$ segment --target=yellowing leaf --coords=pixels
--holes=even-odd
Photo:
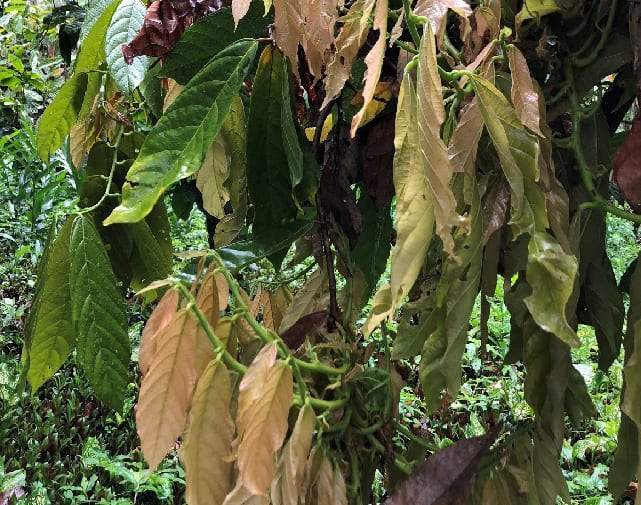
[[[377,291],[372,302],[372,307],[365,323],[362,328],[363,336],[368,337],[382,321],[386,319],[392,310],[392,292],[390,286],[386,284],[381,286]]]
[[[152,472],[164,457],[174,446],[176,441],[184,430],[191,401],[196,375],[194,367],[195,359],[195,342],[197,322],[192,312],[183,308],[172,320],[170,324],[156,335],[156,349],[151,361],[148,372],[142,381],[136,413],[137,430],[140,437],[142,450]]]
[[[510,45],[508,51],[509,65],[512,77],[511,96],[515,109],[517,115],[522,124],[540,136],[544,136],[539,127],[540,122],[539,107],[539,97],[533,86],[526,60],[520,50],[515,45]]]
[[[575,257],[564,252],[556,240],[545,232],[534,233],[528,247],[528,263],[526,269],[526,278],[528,283],[532,288],[532,294],[523,300],[536,323],[544,330],[555,335],[564,342],[573,347],[579,347],[581,343],[575,332],[568,323],[565,313],[565,309],[572,292],[577,269],[577,261]]]
[[[298,505],[301,496],[305,470],[305,465],[310,451],[316,423],[316,416],[312,406],[305,404],[300,411],[291,436],[284,448],[279,462],[278,475],[271,487],[272,505]]]
[[[454,244],[452,236],[453,227],[466,225],[466,220],[457,213],[457,202],[450,186],[453,173],[453,169],[448,157],[447,148],[440,136],[440,129],[445,117],[440,78],[437,70],[436,51],[430,25],[426,24],[419,55],[417,86],[418,128],[420,133],[418,137],[418,142],[425,169],[425,175],[431,196],[431,201],[434,210],[435,228],[443,243],[443,249],[452,256]],[[394,285],[392,285],[394,295]]]
[[[232,10],[232,14],[234,21],[236,28],[239,22],[247,13],[251,4],[251,0],[233,0],[231,6]]]
[[[348,13],[337,20],[342,23],[342,27],[335,41],[336,50],[327,68],[327,76],[325,84],[326,95],[322,106],[323,108],[340,93],[345,83],[349,78],[352,66],[360,49],[364,42],[368,32],[369,19],[376,0],[356,0],[350,7]]]
[[[515,19],[516,26],[518,31],[523,22],[528,19],[537,18],[561,10],[561,8],[555,0],[525,0],[524,4],[521,10],[516,14]]]
[[[229,176],[229,162],[227,154],[226,144],[222,135],[219,135],[207,152],[203,164],[197,173],[196,180],[196,185],[202,194],[203,206],[206,211],[211,215],[219,219],[223,218],[225,214],[224,206],[230,199],[229,191],[225,188],[225,182]]]
[[[163,113],[166,112],[170,105],[171,105],[184,89],[184,86],[180,84],[176,81],[172,79],[168,79],[168,89],[164,99],[163,106]]]
[[[333,119],[331,114],[326,117],[326,118],[323,124],[321,134],[320,141],[323,142],[326,140],[330,132],[333,127]],[[307,139],[311,142],[314,138],[316,127],[309,127],[305,128],[305,132]]]
[[[462,172],[471,175],[475,175],[475,165],[478,148],[478,144],[483,130],[483,119],[476,98],[463,108],[459,121],[455,128],[448,147],[448,157],[452,166],[453,172],[457,173]]]
[[[159,333],[167,328],[177,313],[177,309],[179,298],[177,291],[173,289],[169,289],[162,298],[155,309],[152,313],[142,331],[138,355],[139,367],[142,374],[146,375],[151,365],[151,363],[156,351],[156,339]]]
[[[275,344],[270,344],[262,349],[251,364],[240,383],[239,392],[237,421],[238,433],[238,465],[239,473],[244,485],[251,494],[265,495],[274,475],[274,453],[281,447],[287,431],[289,410],[293,399],[293,381],[291,369],[283,361],[276,361],[277,348]]]
[[[391,254],[390,313],[397,307],[408,293],[415,281],[424,262],[432,235],[434,224],[434,208],[424,163],[425,158],[416,154],[416,146],[420,145],[419,137],[418,100],[410,75],[406,74],[401,85],[395,127],[394,183],[397,201],[396,206],[396,220],[397,238]],[[368,331],[374,330],[372,324],[380,322],[380,312],[378,317],[373,318],[366,326]]]
[[[350,133],[353,138],[358,128],[361,126],[365,118],[366,110],[369,103],[373,100],[376,86],[380,78],[382,66],[386,48],[387,18],[387,14],[388,0],[377,0],[374,18],[373,29],[378,31],[378,38],[374,45],[365,58],[365,62],[367,66],[364,76],[363,99],[363,106],[353,118]]]
[[[375,87],[374,94],[374,99],[366,106],[361,124],[363,126],[371,121],[384,110],[393,93],[394,84],[389,82],[378,82]],[[353,99],[351,103],[355,105],[363,101],[363,95],[359,91]]]
[[[185,469],[186,500],[189,505],[217,505],[222,503],[229,490],[232,467],[232,440],[234,433],[234,424],[229,411],[231,396],[231,387],[228,369],[220,362],[215,360],[208,365],[198,382],[194,395],[189,417],[189,426],[179,455]]]

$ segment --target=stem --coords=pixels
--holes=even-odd
[[[584,57],[572,57],[571,59],[573,64],[578,68],[585,67],[597,60],[599,54],[607,43],[615,20],[618,3],[618,0],[612,0],[606,24],[602,31],[601,36],[596,46],[591,53]]]
[[[416,25],[415,17],[411,9],[409,0],[403,0],[403,7],[407,26],[415,46],[420,48],[420,37]]]
[[[334,376],[339,376],[344,374],[349,370],[351,365],[348,363],[346,363],[339,368],[336,368],[318,363],[309,363],[294,357],[295,362],[300,368],[313,373],[320,373],[325,375]]]
[[[420,53],[417,49],[406,42],[400,40],[396,40],[395,43],[396,45],[410,53],[416,55]]]
[[[206,334],[214,346],[217,354],[221,356],[224,363],[231,369],[243,375],[247,371],[247,367],[234,359],[225,346],[216,335],[207,318],[197,305],[194,297],[190,291],[181,283],[177,283],[173,285],[188,302],[187,306],[196,316]]]

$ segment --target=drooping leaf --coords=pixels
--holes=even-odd
[[[561,10],[561,8],[555,0],[525,0],[522,9],[517,14],[515,18],[517,29],[517,31],[523,22],[528,19],[537,18]]]
[[[245,17],[250,7],[251,0],[233,0],[232,3],[231,8],[235,26],[237,28],[240,20]]]
[[[159,334],[168,327],[177,313],[179,299],[178,292],[173,289],[169,289],[161,299],[149,318],[142,331],[138,355],[139,367],[141,374],[146,375],[150,368],[156,353],[157,344],[156,339]]]
[[[298,321],[307,314],[318,311],[322,308],[326,308],[326,291],[327,275],[324,269],[318,270],[310,276],[304,286],[297,291],[296,295],[284,315],[279,328],[279,333],[283,333],[294,325]]]
[[[70,261],[69,245],[73,220],[68,218],[54,239],[53,230],[42,258],[32,305],[25,325],[25,348],[23,352],[23,360],[27,367],[27,378],[34,391],[56,372],[69,356],[76,340],[76,333],[71,320],[71,299],[69,283]]]
[[[94,72],[99,70],[101,63],[105,61],[105,44],[106,34],[111,22],[112,17],[121,0],[117,0],[108,4],[93,25],[84,40],[75,62],[75,72]]]
[[[244,485],[240,477],[236,482],[234,489],[228,494],[223,503],[223,505],[269,505],[270,503],[269,497],[265,495],[258,495],[250,492]]]
[[[530,240],[526,275],[528,283],[532,288],[532,294],[524,299],[525,303],[537,324],[544,330],[553,334],[572,347],[579,347],[581,343],[578,337],[567,321],[565,312],[567,303],[572,292],[575,276],[578,268],[576,258],[564,252],[556,240],[548,234],[542,232],[535,234]]]
[[[533,86],[526,60],[520,50],[515,45],[509,45],[508,52],[509,65],[512,77],[511,97],[518,117],[522,124],[538,135],[543,136],[539,126],[540,119],[539,108],[539,97]]]
[[[479,141],[483,130],[483,121],[476,98],[474,99],[464,107],[453,133],[448,146],[448,156],[453,172],[462,172],[474,175],[475,165]]]
[[[238,469],[244,485],[252,494],[265,495],[274,475],[274,452],[280,448],[286,435],[288,414],[293,398],[293,382],[291,369],[283,361],[276,361],[277,348],[275,344],[270,344],[260,351],[245,374],[240,384],[237,421],[238,437]]]
[[[266,47],[260,58],[258,69],[254,81],[247,130],[247,180],[250,197],[254,206],[253,239],[264,247],[269,247],[301,224],[297,221],[298,209],[293,196],[293,188],[302,178],[302,154],[291,115],[291,111],[283,112],[284,108],[288,109],[292,106],[289,101],[289,77],[286,60],[276,48]]]
[[[170,77],[182,84],[186,84],[209,60],[225,48],[234,42],[242,39],[263,36],[268,36],[267,28],[271,22],[269,15],[264,18],[260,2],[254,1],[249,8],[247,15],[241,19],[235,30],[231,8],[222,8],[211,14],[199,19],[183,34],[173,50],[169,53],[160,73],[161,77]]]
[[[196,180],[196,185],[202,194],[203,208],[211,215],[219,219],[225,215],[224,206],[229,200],[229,195],[226,190],[225,183],[229,175],[229,167],[225,141],[222,135],[219,135],[211,146],[207,151],[203,164],[197,173]]]
[[[641,178],[641,165],[639,162],[639,157],[634,153],[638,153],[641,146],[641,118],[638,117],[633,120],[631,129],[621,146],[617,150],[613,158],[612,162],[614,166],[614,178],[619,189],[628,203],[638,212],[641,208],[641,192],[639,191]]]
[[[273,505],[299,505],[304,478],[305,464],[309,456],[316,423],[316,414],[310,405],[306,404],[301,409],[291,435],[282,452],[277,471],[277,476],[271,487],[271,497]]]
[[[62,144],[79,117],[87,88],[89,78],[87,73],[75,73],[61,88],[53,100],[45,110],[38,124],[36,143],[38,153],[42,160],[48,163],[51,156]]]
[[[139,86],[143,79],[148,65],[148,57],[137,58],[130,66],[125,61],[122,53],[121,46],[131,41],[142,26],[145,15],[145,8],[141,0],[122,0],[113,15],[105,36],[105,45],[106,59],[109,71],[116,84],[127,96],[131,97],[135,89]]]
[[[434,209],[423,158],[414,151],[419,143],[418,112],[418,100],[410,75],[406,74],[401,85],[396,119],[395,136],[394,183],[396,195],[396,243],[392,249],[391,270],[391,310],[394,310],[407,294],[414,283],[423,264],[430,243],[434,222]]]
[[[414,14],[427,17],[431,26],[432,33],[440,37],[445,25],[444,21],[448,13],[448,9],[451,9],[462,17],[467,17],[472,13],[471,9],[467,2],[463,0],[418,0],[414,9]]]
[[[108,405],[118,411],[122,408],[129,376],[128,369],[131,352],[129,337],[127,331],[127,321],[126,308],[108,257],[100,236],[91,221],[83,217],[74,219],[69,246],[71,262],[70,269],[70,285],[72,312],[72,319],[77,336],[77,358],[97,396]]]
[[[386,48],[387,18],[388,12],[388,0],[377,0],[374,15],[373,29],[378,31],[378,37],[375,43],[365,58],[365,62],[367,66],[364,76],[364,86],[362,91],[363,101],[363,105],[357,114],[353,117],[350,131],[351,137],[355,136],[357,130],[363,123],[367,108],[374,97],[375,89],[380,77]]]
[[[328,61],[329,56],[335,44],[335,24],[338,17],[337,4],[330,0],[310,0],[307,2],[302,2],[308,9],[305,15],[305,20],[302,43],[310,72],[317,79],[321,78],[322,72]]]
[[[389,316],[392,306],[392,302],[393,298],[391,288],[387,283],[378,289],[372,301],[372,307],[365,323],[363,326],[362,331],[365,336],[369,336],[376,328],[377,326]]]
[[[209,505],[222,504],[229,490],[232,467],[232,442],[234,431],[234,424],[230,414],[231,387],[228,369],[219,361],[212,361],[204,371],[197,384],[190,411],[188,427],[180,453],[180,458],[185,468],[186,501],[191,505]]]
[[[466,503],[471,493],[481,456],[492,445],[498,434],[498,430],[493,430],[485,435],[459,441],[434,454],[416,470],[412,474],[392,497],[385,501],[385,505],[406,505],[419,503],[426,505],[453,504]]]
[[[289,60],[294,68],[297,68],[298,60],[297,56],[298,52],[298,46],[305,38],[304,32],[305,28],[305,16],[308,11],[308,2],[299,0],[274,0],[274,30],[272,33],[272,37],[280,49]]]
[[[306,467],[306,478],[305,487],[307,491],[305,503],[318,503],[318,505],[348,505],[345,483],[340,469],[335,468],[322,446],[317,445],[312,451]]]
[[[174,446],[178,438],[185,429],[189,407],[191,403],[195,381],[195,337],[198,324],[192,312],[187,309],[181,309],[172,319],[169,325],[160,330],[155,337],[155,349],[150,361],[149,371],[142,380],[136,414],[136,424],[144,456],[151,471],[155,469],[164,457]]]
[[[256,51],[257,42],[250,40],[241,40],[228,47],[211,60],[187,85],[147,137],[139,155],[126,176],[130,182],[124,184],[122,202],[105,221],[105,225],[120,222],[137,222],[149,213],[160,196],[170,185],[192,174],[201,166],[208,148],[216,136],[247,73]]]

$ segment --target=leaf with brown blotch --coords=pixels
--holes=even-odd
[[[204,371],[197,384],[189,415],[189,423],[180,452],[180,459],[184,466],[185,470],[186,502],[192,505],[216,505],[222,503],[229,491],[232,468],[232,441],[235,427],[229,411],[231,392],[229,372],[221,361],[212,361]]]
[[[166,328],[177,314],[179,295],[174,289],[169,289],[161,299],[154,311],[152,313],[142,331],[139,350],[138,354],[139,368],[143,376],[147,374],[156,351],[156,341],[158,334]]]
[[[321,329],[321,327],[326,326],[329,318],[329,313],[327,310],[323,310],[305,315],[298,319],[294,324],[281,334],[281,338],[287,345],[290,349],[295,350],[299,348],[303,343],[308,335],[314,331]]]
[[[277,347],[275,343],[266,346],[260,351],[246,372],[239,386],[237,425],[238,466],[240,478],[249,492],[258,495],[265,495],[274,476],[274,453],[282,446],[288,427],[288,415],[293,399],[293,384],[292,371],[284,361],[276,361]]]
[[[638,154],[641,153],[641,119],[637,116],[632,123],[632,128],[623,142],[616,152],[613,158],[614,172],[614,179],[623,196],[637,214],[641,212],[641,156]]]
[[[363,99],[363,105],[357,114],[353,117],[350,132],[351,137],[355,137],[357,130],[364,121],[367,108],[374,97],[375,89],[380,77],[387,44],[386,44],[388,5],[388,0],[377,0],[374,17],[373,29],[379,31],[377,40],[365,58],[365,62],[367,67],[364,74],[364,86],[362,91]]]
[[[509,45],[508,52],[509,65],[512,77],[511,96],[517,115],[522,124],[542,138],[543,134],[540,129],[539,96],[534,88],[527,63],[521,51],[515,45]]]
[[[306,403],[301,409],[289,440],[282,451],[277,472],[277,476],[271,487],[272,505],[298,505],[303,491],[302,487],[305,475],[305,464],[308,458],[310,451],[316,424],[316,415],[313,408]]]
[[[483,120],[476,97],[471,102],[464,106],[458,122],[452,135],[448,148],[448,156],[454,173],[466,173],[470,175],[474,175],[476,169],[475,165],[479,142],[484,126]]]
[[[463,17],[468,17],[473,12],[468,3],[463,0],[418,0],[414,9],[414,14],[427,17],[432,30],[440,39],[445,28],[445,19],[450,9]]]
[[[350,7],[348,12],[338,20],[342,25],[334,43],[337,49],[327,67],[325,86],[326,95],[321,108],[323,108],[340,93],[345,83],[350,77],[351,69],[359,51],[366,39],[368,32],[370,16],[375,4],[375,0],[356,0]]]
[[[457,212],[457,202],[450,186],[453,173],[453,169],[448,156],[447,148],[440,136],[440,129],[445,117],[445,111],[443,103],[441,83],[436,60],[436,49],[429,22],[425,28],[418,59],[417,88],[418,125],[419,131],[418,142],[425,169],[425,176],[430,190],[435,220],[435,228],[443,243],[443,248],[448,254],[453,255],[454,242],[452,236],[453,227],[467,227],[467,220]]]
[[[247,13],[251,4],[251,0],[232,0],[231,8],[232,12],[233,19],[237,28],[239,22]]]
[[[152,472],[163,458],[174,446],[176,441],[184,430],[191,401],[196,377],[195,362],[195,345],[197,321],[191,310],[181,309],[168,325],[158,333],[155,339],[156,349],[150,363],[148,372],[142,381],[136,413],[136,423],[143,453]]]
[[[385,505],[413,505],[419,503],[423,505],[438,505],[442,504],[457,505],[465,505],[472,491],[480,459],[484,452],[492,445],[498,434],[498,429],[495,428],[484,436],[461,440],[432,455],[412,473],[395,494],[385,502]]]

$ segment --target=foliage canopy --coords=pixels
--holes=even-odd
[[[121,408],[130,353],[123,298],[130,287],[150,300],[162,296],[142,334],[139,361],[143,377],[136,416],[143,452],[153,470],[180,438],[189,503],[370,503],[375,472],[382,473],[391,504],[409,503],[418,491],[424,503],[450,502],[555,504],[557,496],[570,501],[558,460],[568,423],[575,427],[595,412],[583,378],[572,363],[570,349],[581,345],[577,324],[593,325],[599,344],[599,366],[607,370],[625,347],[626,364],[619,445],[608,483],[616,497],[639,472],[641,378],[635,344],[641,336],[641,272],[634,262],[618,286],[605,247],[605,213],[610,212],[639,223],[639,209],[638,119],[630,132],[619,130],[638,93],[640,4],[623,2],[410,0],[298,1],[201,0],[180,4],[157,0],[144,9],[136,0],[106,0],[89,5],[73,73],[43,115],[38,128],[38,153],[46,161],[66,142],[81,179],[79,208],[49,239],[25,336],[24,375],[34,389],[55,373],[73,349],[97,395],[110,406]],[[429,411],[457,397],[462,381],[461,364],[474,302],[481,294],[481,335],[487,340],[488,300],[501,279],[511,319],[510,349],[506,360],[525,365],[525,395],[535,419],[520,426],[488,426],[486,436],[462,441],[422,462],[433,447],[403,424],[397,410],[405,360],[419,359],[418,375]],[[177,212],[196,203],[208,214],[210,250],[191,253],[192,266],[174,273],[165,195]],[[282,275],[250,294],[243,289],[245,267],[265,259],[278,271],[310,273],[303,282]],[[630,295],[625,332],[624,292]]]

